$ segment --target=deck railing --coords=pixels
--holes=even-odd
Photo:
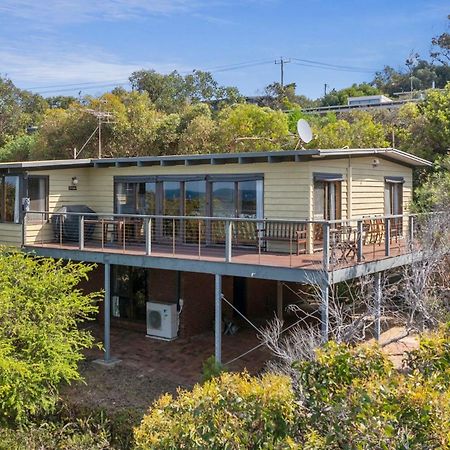
[[[281,265],[291,267],[308,267],[328,270],[406,253],[411,251],[415,238],[415,215],[373,216],[344,220],[327,221],[321,220],[292,220],[257,218],[242,218],[85,213],[73,212],[30,211],[25,214],[23,236],[23,245],[27,247],[55,247],[72,249],[185,258],[243,262],[267,265]]]

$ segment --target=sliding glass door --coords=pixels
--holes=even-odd
[[[132,177],[118,177],[115,181],[115,213],[120,214],[157,215],[171,216],[172,218],[154,220],[153,231],[154,239],[169,240],[175,238],[179,241],[190,243],[198,243],[199,239],[208,235],[208,241],[223,242],[225,238],[224,221],[203,221],[184,219],[175,219],[179,216],[237,218],[263,218],[263,182],[262,177],[237,175],[205,176],[191,177],[186,176],[137,177],[135,182]],[[248,241],[250,237],[256,241],[256,223],[242,225],[237,223],[234,228],[238,238],[244,238]]]

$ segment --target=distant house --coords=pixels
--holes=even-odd
[[[216,325],[216,357],[220,360],[221,313],[233,317],[233,311],[222,307],[222,294],[242,314],[252,318],[282,315],[284,307],[282,282],[316,284],[321,287],[323,301],[320,312],[324,336],[328,329],[328,291],[330,284],[409,263],[407,242],[413,237],[412,217],[408,213],[412,195],[412,173],[414,168],[431,165],[428,161],[395,149],[342,149],[257,152],[250,153],[18,162],[0,164],[0,242],[43,256],[98,263],[99,268],[90,281],[92,289],[105,288],[105,299],[103,311],[106,337],[111,323],[140,330],[150,335],[169,339],[201,333]],[[110,357],[107,338],[105,359]]]
[[[392,103],[394,101],[393,100],[383,95],[372,95],[368,96],[348,97],[348,105],[351,106],[357,106],[376,105]]]

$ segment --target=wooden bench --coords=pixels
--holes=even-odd
[[[264,227],[261,231],[261,240],[265,243],[264,247],[267,248],[267,242],[288,242],[291,244],[295,243],[297,248],[297,256],[302,251],[306,253],[307,243],[307,224],[305,223],[279,222],[273,221],[268,221],[264,223]],[[302,245],[304,248],[300,249]]]

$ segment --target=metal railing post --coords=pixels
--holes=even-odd
[[[201,259],[201,220],[198,220],[198,258]]]
[[[152,219],[150,218],[146,218],[144,222],[145,243],[145,251],[146,255],[151,255],[152,249]]]
[[[27,215],[27,211],[25,211],[23,215],[22,224],[22,247],[24,247],[26,243],[26,229]]]
[[[229,220],[228,219],[225,223],[225,260],[226,262],[230,262],[232,258],[232,229],[233,223]]]
[[[413,248],[414,238],[414,216],[409,216],[408,233],[408,243],[409,249],[411,252]]]
[[[175,219],[172,219],[172,253],[174,257],[176,249],[175,244],[176,235],[175,226]]]
[[[363,221],[358,219],[357,224],[357,261],[360,262],[364,259],[363,253]]]
[[[330,226],[329,222],[327,222],[323,224],[323,268],[326,272],[327,271],[329,270],[330,258]]]
[[[59,241],[60,247],[62,247],[63,235],[63,215],[61,214],[59,214]],[[44,217],[42,214],[42,226],[43,228],[44,221]],[[43,237],[42,239],[42,246],[43,244]]]
[[[104,219],[102,216],[101,223],[101,233],[102,241],[101,239],[102,246],[102,250],[104,249],[105,237],[105,228]]]
[[[82,250],[83,250],[85,245],[84,240],[84,217],[85,216],[81,215],[79,221],[79,249]]]
[[[385,256],[390,256],[390,245],[391,229],[390,231],[391,225],[390,218],[386,217],[385,220]]]

